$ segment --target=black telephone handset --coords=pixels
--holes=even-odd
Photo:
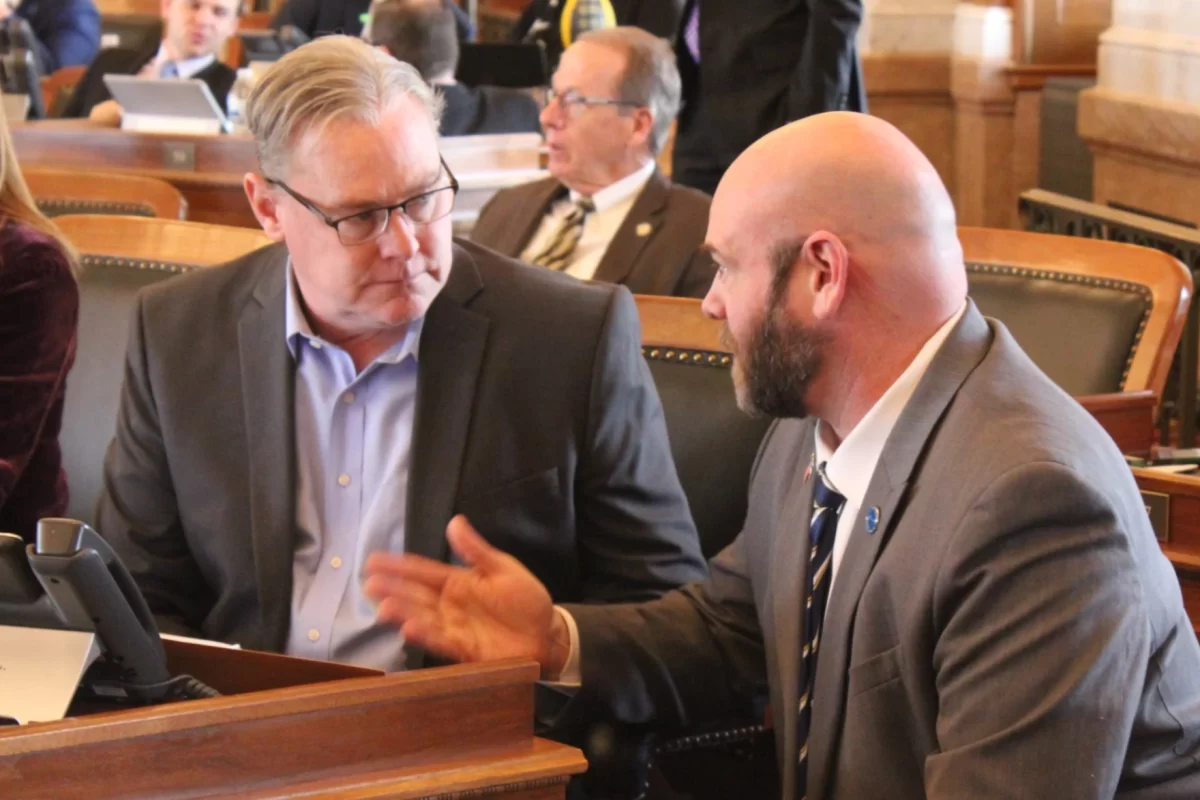
[[[105,654],[103,666],[106,679],[141,690],[144,699],[153,700],[156,691],[170,680],[163,646],[152,614],[135,583],[107,542],[94,530],[84,523],[71,519],[45,518],[38,522],[36,543],[27,547],[28,563],[64,626],[76,630],[95,631]]]

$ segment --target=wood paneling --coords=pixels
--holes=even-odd
[[[1096,395],[1077,398],[1081,405],[1095,418],[1114,440],[1121,452],[1130,455],[1148,455],[1156,442],[1155,417],[1157,398],[1153,391],[1141,391],[1103,395]]]
[[[254,228],[259,228],[242,188],[243,174],[258,169],[254,143],[249,136],[218,136],[139,134],[100,126],[85,120],[49,120],[12,125],[11,130],[18,158],[22,165],[145,176],[167,181],[182,192],[188,203],[189,220]],[[181,162],[176,156],[191,157]]]
[[[539,671],[534,663],[506,662],[496,664],[449,667],[376,677],[351,679],[82,717],[22,728],[0,730],[0,796],[62,799],[151,797],[326,798],[424,798],[459,793],[506,797],[562,797],[568,775],[582,771],[586,764],[576,749],[532,738],[533,686]],[[223,670],[238,670],[249,654],[222,648]],[[86,780],[81,780],[80,765],[86,763]]]

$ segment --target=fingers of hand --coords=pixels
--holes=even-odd
[[[406,642],[412,643],[455,661],[464,662],[474,660],[465,642],[449,633],[440,625],[435,615],[422,613],[414,616],[404,623],[401,630]]]
[[[504,553],[492,547],[471,525],[465,516],[457,515],[450,522],[447,528],[447,538],[453,550],[464,563],[477,567],[485,572],[492,572],[504,565]]]
[[[398,625],[417,614],[436,614],[440,595],[427,587],[407,582],[389,580],[376,576],[368,579],[364,587],[364,594],[380,601],[377,610],[377,618],[383,621]]]
[[[365,573],[369,578],[376,576],[390,580],[405,580],[420,584],[439,591],[455,570],[455,567],[417,555],[379,552],[370,555],[365,566]]]

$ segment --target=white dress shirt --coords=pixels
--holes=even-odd
[[[896,423],[937,353],[967,309],[966,303],[932,335],[903,372],[839,445],[831,444],[832,432],[824,421],[818,420],[815,451],[817,464],[825,463],[826,474],[835,489],[846,498],[836,527],[830,581],[831,596],[838,569],[881,454]],[[567,663],[558,681],[561,685],[578,685],[580,681],[578,634],[577,626],[571,614],[559,606],[555,609],[563,618],[570,633],[570,650]]]
[[[590,198],[596,209],[585,218],[582,235],[572,254],[567,266],[561,271],[583,280],[589,280],[593,277],[608,246],[627,216],[635,201],[654,171],[656,164],[652,158],[639,169],[593,194]],[[568,196],[552,204],[534,235],[521,255],[522,260],[529,262],[549,244],[564,219],[583,196],[572,190]]]
[[[173,64],[176,72],[174,76],[180,79],[190,79],[207,68],[216,61],[216,55],[212,53],[202,56],[173,61],[167,57],[164,47],[160,43],[160,47],[155,56],[138,75],[142,77],[161,77],[163,68],[168,64]]]

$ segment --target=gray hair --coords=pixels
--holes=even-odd
[[[285,174],[291,151],[303,136],[313,130],[319,131],[332,121],[345,118],[371,123],[378,122],[382,111],[400,96],[413,97],[427,111],[436,130],[440,123],[443,107],[443,99],[425,83],[417,70],[356,38],[345,36],[325,36],[306,44],[287,54],[264,72],[257,82],[246,103],[245,116],[249,129],[254,136],[260,168],[265,176],[278,178]]]
[[[586,42],[618,50],[627,57],[619,99],[649,108],[653,120],[649,143],[652,154],[657,155],[663,146],[669,129],[679,111],[681,102],[681,82],[674,50],[670,43],[639,28],[628,25],[590,31],[578,38],[575,43]]]

